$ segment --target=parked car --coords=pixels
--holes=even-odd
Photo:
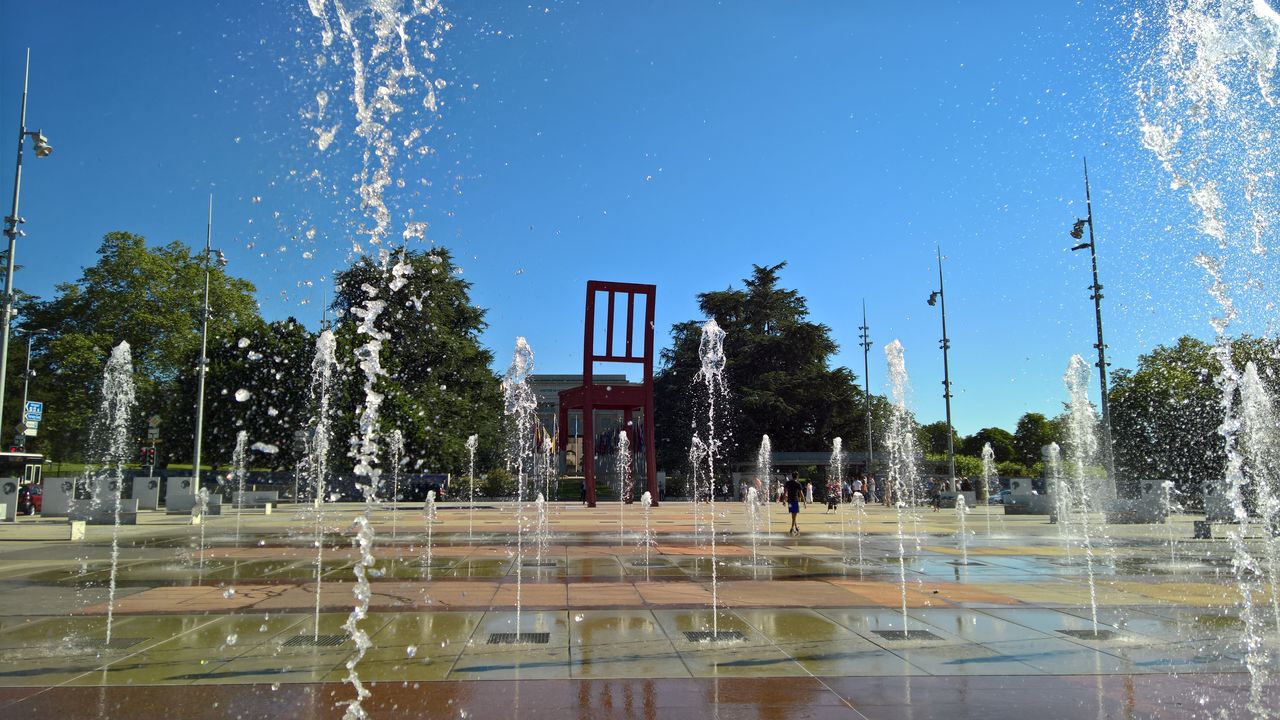
[[[989,497],[988,504],[1005,504],[1011,493],[1010,489],[1003,489]]]
[[[31,515],[41,512],[42,506],[42,497],[43,491],[41,485],[31,484],[21,485],[18,491],[17,508],[18,514]]]

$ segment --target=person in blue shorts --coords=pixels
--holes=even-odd
[[[794,535],[798,535],[800,531],[797,524],[797,518],[800,504],[803,502],[807,505],[804,489],[798,480],[798,473],[792,471],[791,475],[784,485],[785,496],[788,504],[788,509],[791,515],[791,523],[790,534]]]

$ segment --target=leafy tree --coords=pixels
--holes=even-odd
[[[34,300],[21,306],[24,327],[52,329],[52,333],[36,340],[35,369],[31,397],[45,401],[45,419],[41,426],[42,451],[66,460],[82,458],[104,364],[112,346],[126,340],[131,346],[139,403],[134,415],[140,426],[151,414],[190,414],[195,394],[185,408],[172,398],[179,377],[189,370],[199,348],[204,282],[203,257],[179,242],[149,249],[143,237],[123,231],[106,234],[98,250],[99,260],[76,281],[58,285],[54,300]],[[259,318],[251,283],[228,275],[215,265],[211,269],[210,296],[210,336],[227,336],[236,324]]]
[[[990,442],[994,455],[995,461],[1000,462],[1013,459],[1015,453],[1014,448],[1014,436],[1007,431],[997,427],[989,427],[965,438],[958,451],[973,457],[981,458],[984,445]]]
[[[948,429],[946,421],[938,421],[918,427],[918,435],[921,447],[925,454],[939,454],[944,456],[947,452],[947,435]],[[959,453],[963,442],[953,427],[951,431],[954,452]]]
[[[1114,375],[1109,398],[1117,471],[1130,492],[1142,480],[1173,480],[1194,495],[1198,495],[1201,481],[1225,476],[1225,455],[1218,429],[1223,421],[1220,391],[1214,381],[1222,369],[1209,344],[1184,335],[1172,347],[1160,346],[1139,358],[1137,370],[1120,369]],[[1247,362],[1254,361],[1273,398],[1280,392],[1280,340],[1245,336],[1232,342],[1232,361],[1241,372]]]
[[[1016,461],[1026,466],[1031,466],[1042,461],[1041,448],[1053,442],[1062,443],[1063,433],[1060,423],[1036,412],[1027,412],[1019,419],[1013,437],[1013,456]]]
[[[250,455],[249,462],[256,467],[293,470],[303,450],[294,433],[305,428],[309,417],[310,364],[314,353],[315,336],[293,318],[282,321],[265,323],[255,319],[232,328],[231,334],[210,337],[206,383],[204,431],[202,438],[202,462],[214,466],[230,466],[238,432],[245,429],[250,443],[266,449]],[[165,458],[186,461],[194,440],[194,413],[185,412],[197,395],[198,352],[180,378],[178,391],[172,396],[171,425],[161,429],[168,442]]]
[[[728,440],[723,449],[725,457],[738,460],[752,456],[762,435],[769,434],[774,448],[781,451],[816,451],[830,448],[833,437],[841,436],[848,450],[866,446],[863,395],[852,370],[829,367],[829,360],[837,349],[828,326],[809,320],[806,301],[797,291],[779,287],[779,272],[786,263],[767,267],[755,266],[744,288],[701,293],[698,297],[700,309],[725,331],[726,381],[733,399],[724,410]],[[700,367],[698,348],[701,332],[700,322],[688,321],[672,326],[672,347],[663,352],[655,383],[657,450],[659,467],[683,468],[691,437],[690,388]],[[882,428],[888,404],[876,403],[873,423]]]
[[[470,284],[462,279],[449,251],[439,247],[428,250],[396,249],[388,255],[387,267],[366,256],[336,275],[338,289],[333,304],[340,320],[336,328],[339,359],[346,369],[337,389],[346,399],[335,396],[334,407],[357,408],[364,403],[363,375],[356,363],[347,361],[368,336],[358,334],[357,311],[369,300],[386,302],[374,325],[389,337],[383,341],[380,360],[385,373],[375,388],[385,395],[380,416],[383,429],[400,428],[404,438],[406,471],[465,473],[469,455],[465,443],[470,434],[479,434],[478,467],[493,467],[500,455],[502,398],[499,381],[492,371],[493,354],[480,344],[479,337],[485,326],[485,310],[474,305],[469,296]],[[355,415],[344,415],[335,425],[335,448],[342,450],[341,439],[354,433]],[[349,459],[334,458],[334,468],[351,465]],[[382,462],[388,460],[384,442]]]

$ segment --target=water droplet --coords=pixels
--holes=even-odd
[[[226,637],[225,642],[228,645],[235,645],[238,640],[238,634],[232,633]]]
[[[239,402],[244,402],[252,397],[252,393],[246,389],[240,388],[235,393],[235,399]]]
[[[250,342],[248,338],[242,337],[237,342],[238,348],[245,348],[249,346]]]
[[[417,648],[415,645],[411,645],[406,648],[406,656],[412,658],[416,656]]]
[[[583,614],[579,613],[574,615],[574,621],[576,622],[582,622],[584,618]]]
[[[280,686],[280,683],[276,682],[271,684],[271,688],[274,692],[275,691],[279,690]]]
[[[235,588],[227,588],[223,593],[224,599],[229,599],[233,597],[236,593]]]

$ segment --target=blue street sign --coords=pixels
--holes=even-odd
[[[43,409],[43,403],[35,401],[27,401],[25,408],[25,419],[29,420],[38,421],[42,419]]]

